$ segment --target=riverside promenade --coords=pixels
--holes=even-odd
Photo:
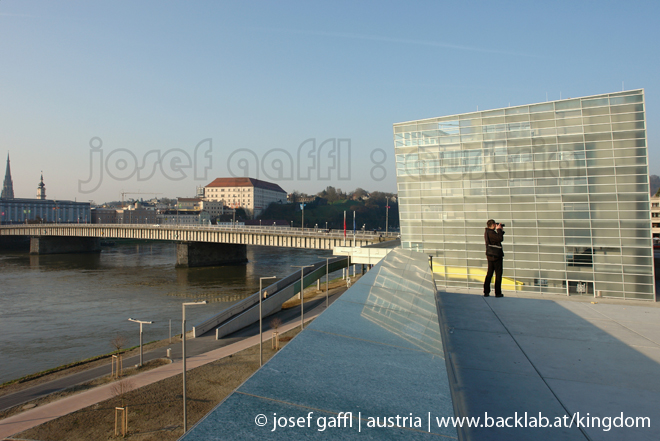
[[[11,436],[41,424],[103,401],[113,397],[112,388],[113,382],[39,406],[16,415],[0,420],[0,440],[12,440]],[[212,332],[200,338],[187,340],[187,351],[188,355],[186,365],[187,371],[234,354],[259,343],[258,323],[217,342]],[[182,373],[181,344],[173,344],[173,363],[128,377],[136,389]],[[264,344],[270,345],[270,330],[267,323],[274,317],[280,318],[283,322],[279,329],[280,334],[300,326],[300,307],[294,307],[264,319]],[[109,365],[93,369],[92,378],[81,377],[77,374],[57,380],[55,385],[47,383],[45,389],[58,390],[78,384],[83,381],[109,374],[110,370]],[[320,295],[305,302],[305,323],[311,321],[325,310],[325,295]],[[145,360],[164,357],[165,348],[144,353]],[[345,287],[331,290],[329,299],[330,305],[345,291]],[[138,356],[126,360],[125,364],[138,359]],[[227,346],[217,347],[228,342]],[[28,396],[35,395],[28,392]],[[35,389],[42,390],[41,386]]]

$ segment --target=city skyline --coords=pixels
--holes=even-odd
[[[502,4],[461,3],[447,6],[425,1],[405,6],[392,2],[309,4],[303,2],[261,3],[255,8],[233,3],[118,2],[96,3],[0,2],[0,53],[5,61],[0,77],[1,111],[0,152],[11,155],[15,197],[34,197],[42,169],[50,198],[103,201],[118,200],[122,191],[158,192],[170,197],[194,196],[194,189],[219,177],[245,175],[277,183],[288,192],[316,193],[329,185],[348,191],[358,187],[396,193],[392,124],[425,118],[632,89],[646,89],[650,174],[660,174],[656,132],[660,85],[656,76],[658,31],[654,21],[660,6],[652,2],[581,4],[562,2],[546,5],[517,2]],[[102,177],[92,171],[101,163]]]

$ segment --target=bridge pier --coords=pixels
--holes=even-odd
[[[246,245],[236,244],[215,243],[193,242],[179,242],[177,245],[177,258],[176,267],[192,267],[217,266],[247,263],[247,249]]]
[[[96,253],[101,251],[100,242],[100,238],[80,237],[36,236],[30,237],[30,254],[42,255],[47,254],[83,253]]]

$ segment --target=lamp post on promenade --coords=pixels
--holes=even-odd
[[[139,339],[140,347],[140,357],[139,366],[142,367],[143,363],[143,345],[142,347],[143,339],[143,324],[152,324],[155,322],[151,321],[144,321],[138,320],[131,318],[127,319],[132,322],[139,323],[140,327]]]
[[[319,256],[317,257],[326,259],[326,309],[329,305],[328,295],[329,289],[329,260],[333,258],[334,256]]]
[[[388,226],[389,220],[388,222],[389,212],[389,197],[386,197],[386,224],[385,235],[387,236],[388,230]]]
[[[182,303],[182,355],[183,377],[183,429],[184,435],[187,431],[187,413],[186,390],[186,340],[185,336],[186,332],[186,327],[185,310],[186,306],[200,305],[207,304],[207,301],[202,301],[200,302],[190,302]]]
[[[263,316],[262,311],[262,305],[263,293],[262,282],[263,280],[274,279],[277,277],[275,276],[268,276],[266,277],[260,277],[259,303],[259,319],[260,349],[260,366],[263,366],[263,357],[262,344],[263,340],[262,329],[262,320]]]
[[[301,305],[301,331],[303,330],[304,326],[304,310],[303,306],[304,302],[304,283],[303,285],[304,277],[304,269],[313,267],[313,265],[296,266],[292,265],[292,267],[296,267],[301,269],[300,295]]]

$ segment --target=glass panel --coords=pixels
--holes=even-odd
[[[610,167],[614,166],[614,159],[610,158],[605,158],[601,159],[587,160],[587,166],[591,168],[592,167]]]
[[[612,138],[612,134],[610,133],[599,133],[595,134],[585,134],[584,136],[584,140],[587,141],[600,141],[611,140]]]
[[[609,104],[609,100],[606,96],[605,98],[599,98],[582,100],[582,107],[584,108],[595,107],[608,106]]]
[[[576,118],[557,119],[556,122],[556,127],[575,126],[582,125],[582,118],[580,117]]]
[[[555,102],[555,109],[558,110],[575,109],[579,109],[581,106],[580,99],[574,99],[572,100],[566,100]]]
[[[499,116],[504,115],[504,109],[495,109],[497,110],[493,110],[485,111],[481,112],[482,117],[484,117]]]
[[[643,111],[638,113],[631,113],[619,114],[611,115],[611,122],[613,123],[618,122],[639,121],[643,121],[644,119],[644,115]]]
[[[604,115],[609,114],[609,108],[605,107],[598,107],[594,108],[587,108],[582,110],[583,117],[584,116],[589,116]]]
[[[494,117],[488,118],[484,117],[482,120],[482,125],[486,126],[487,125],[495,125],[505,123],[505,117],[503,116],[497,116],[499,117]]]
[[[530,114],[531,113],[535,113],[551,111],[553,110],[553,103],[543,103],[541,104],[537,104],[528,106]]]
[[[642,165],[646,165],[647,161],[646,162],[646,157],[637,157],[635,158],[620,158],[616,159],[616,165],[619,166],[625,166]]]
[[[629,105],[624,105],[610,106],[610,110],[612,114],[630,113],[639,112],[643,112],[644,108],[643,104],[627,104]]]
[[[529,121],[529,115],[525,114],[523,115],[514,115],[506,116],[505,120],[506,120],[507,123],[524,122]]]
[[[583,118],[584,122],[584,124],[609,124],[610,122],[610,117],[609,115],[606,115],[602,116],[593,116],[585,117]]]
[[[610,104],[613,105],[633,103],[639,103],[643,102],[643,95],[639,94],[641,95],[634,95],[614,97],[610,97]]]
[[[607,132],[611,131],[611,127],[610,124],[599,124],[595,125],[589,125],[584,127],[584,132],[587,133],[592,133]],[[631,123],[626,123],[629,124]]]
[[[533,121],[550,120],[554,120],[555,116],[554,112],[544,112],[542,113],[538,113],[530,115],[530,120]]]

